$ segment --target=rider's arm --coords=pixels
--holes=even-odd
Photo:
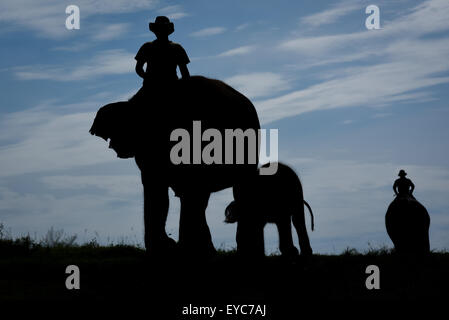
[[[181,73],[182,79],[186,79],[190,77],[190,74],[186,64],[180,64],[179,67]]]
[[[397,182],[396,180],[393,186],[393,189],[396,196],[398,195],[398,193],[396,189],[397,189]]]
[[[184,49],[181,45],[177,44],[176,47],[177,51],[177,56],[176,61],[180,71],[182,79],[186,79],[190,77],[190,74],[187,65],[190,61],[189,57]]]
[[[145,78],[145,71],[143,67],[145,63],[145,62],[141,60],[137,60],[137,62],[135,68],[136,73],[142,78]]]
[[[415,188],[415,186],[411,180],[410,181],[410,196],[412,194]]]

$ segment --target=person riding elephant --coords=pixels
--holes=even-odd
[[[168,93],[174,89],[174,81],[178,80],[177,69],[178,66],[183,80],[188,79],[190,75],[187,65],[191,61],[183,47],[179,44],[169,40],[169,35],[174,32],[174,24],[165,16],[157,16],[154,22],[149,23],[149,29],[156,35],[156,40],[144,43],[138,51],[135,57],[136,63],[135,70],[137,74],[143,79],[142,94],[149,94],[149,96],[163,92]],[[143,68],[146,63],[146,69]]]
[[[405,177],[407,174],[404,170],[400,169],[398,176],[401,177],[395,181],[393,186],[393,190],[394,190],[396,196],[401,197],[413,197],[413,192],[415,188],[415,186],[411,180]]]
[[[181,206],[178,243],[176,247],[193,254],[207,255],[215,252],[205,215],[210,194],[233,186],[240,181],[257,170],[259,143],[258,132],[260,125],[257,113],[251,101],[238,91],[221,81],[200,76],[190,76],[187,66],[189,59],[182,46],[168,40],[168,36],[174,31],[174,24],[166,17],[160,16],[148,26],[158,39],[142,45],[136,56],[136,73],[144,79],[142,88],[129,100],[108,104],[99,109],[90,130],[91,134],[99,136],[106,140],[120,158],[134,158],[137,165],[140,170],[144,193],[144,214],[145,246],[148,253],[163,254],[172,250],[175,246],[175,241],[168,236],[165,229],[169,205],[169,187],[180,198]],[[228,131],[232,132],[230,148],[223,138]],[[243,153],[239,153],[240,147],[233,144],[238,140],[246,147]],[[178,144],[184,145],[184,141],[188,146],[181,151],[173,152]],[[202,159],[204,155],[214,161],[205,163]],[[183,79],[178,79],[176,70],[178,66]],[[176,153],[182,153],[180,163],[172,158],[180,156]]]

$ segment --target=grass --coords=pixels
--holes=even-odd
[[[371,248],[362,253],[350,248],[338,255],[315,255],[310,259],[286,260],[276,254],[259,261],[240,260],[234,251],[219,250],[215,258],[208,260],[199,260],[193,257],[152,260],[147,258],[142,248],[123,244],[100,245],[94,240],[84,244],[76,244],[73,237],[67,237],[53,229],[40,241],[25,236],[14,239],[4,235],[4,229],[0,227],[0,301],[60,301],[64,302],[119,301],[144,301],[159,308],[169,305],[176,316],[182,306],[191,303],[266,303],[276,310],[276,306],[282,306],[282,310],[298,307],[298,301],[365,301],[433,300],[447,299],[449,284],[449,252],[434,252],[425,260],[399,257],[389,248]],[[81,269],[81,290],[66,290],[65,285],[65,268],[73,263]],[[366,290],[366,266],[375,264],[380,268],[381,290]]]

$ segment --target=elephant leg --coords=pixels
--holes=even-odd
[[[423,249],[425,254],[428,254],[430,251],[430,243],[429,234],[430,222],[430,218],[427,212],[426,213],[424,217],[424,221],[423,240],[424,247]]]
[[[430,252],[430,246],[429,231],[429,227],[427,227],[424,232],[424,240],[423,238],[424,244],[424,253],[427,254]]]
[[[397,219],[395,215],[395,209],[389,208],[385,218],[387,233],[393,243],[395,250],[398,254],[402,254],[406,251],[406,247],[404,245],[404,234],[403,230],[404,226],[401,226],[400,222]]]
[[[245,257],[265,257],[264,242],[264,223],[259,223],[250,219],[241,218],[238,222],[237,229],[236,238],[237,246],[237,250],[239,254]]]
[[[291,229],[291,218],[288,216],[278,220],[276,224],[277,226],[279,237],[279,248],[282,255],[289,256],[294,256],[299,254],[298,249],[294,246],[293,241]]]
[[[186,194],[181,196],[181,208],[179,228],[179,247],[190,254],[211,255],[215,253],[216,251],[213,245],[210,231],[206,219],[206,209],[209,201],[210,193],[203,192],[195,194],[193,193]]]
[[[430,251],[429,230],[429,226],[424,223],[422,223],[422,224],[416,227],[416,231],[414,235],[413,242],[414,246],[413,250],[420,255],[425,255],[429,253]]]
[[[312,250],[309,239],[307,231],[305,224],[304,212],[304,208],[302,204],[301,208],[297,209],[295,213],[293,214],[292,219],[293,224],[296,230],[298,235],[298,239],[301,251],[301,255],[312,255]]]
[[[144,187],[144,220],[145,234],[144,236],[146,251],[151,254],[161,254],[165,253],[169,250],[174,248],[175,244],[175,241],[167,236],[165,228],[169,205],[168,186],[161,184],[146,184]]]

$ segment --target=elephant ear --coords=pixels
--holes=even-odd
[[[109,142],[109,148],[114,150],[119,158],[130,158],[135,156],[135,146],[137,141],[136,122],[136,118],[135,111],[132,104],[128,102],[116,102],[103,106],[97,113],[91,128],[89,131],[92,135],[98,136]]]
[[[235,201],[233,201],[226,207],[225,212],[225,223],[234,223],[238,221],[239,215],[239,206],[237,202]]]

